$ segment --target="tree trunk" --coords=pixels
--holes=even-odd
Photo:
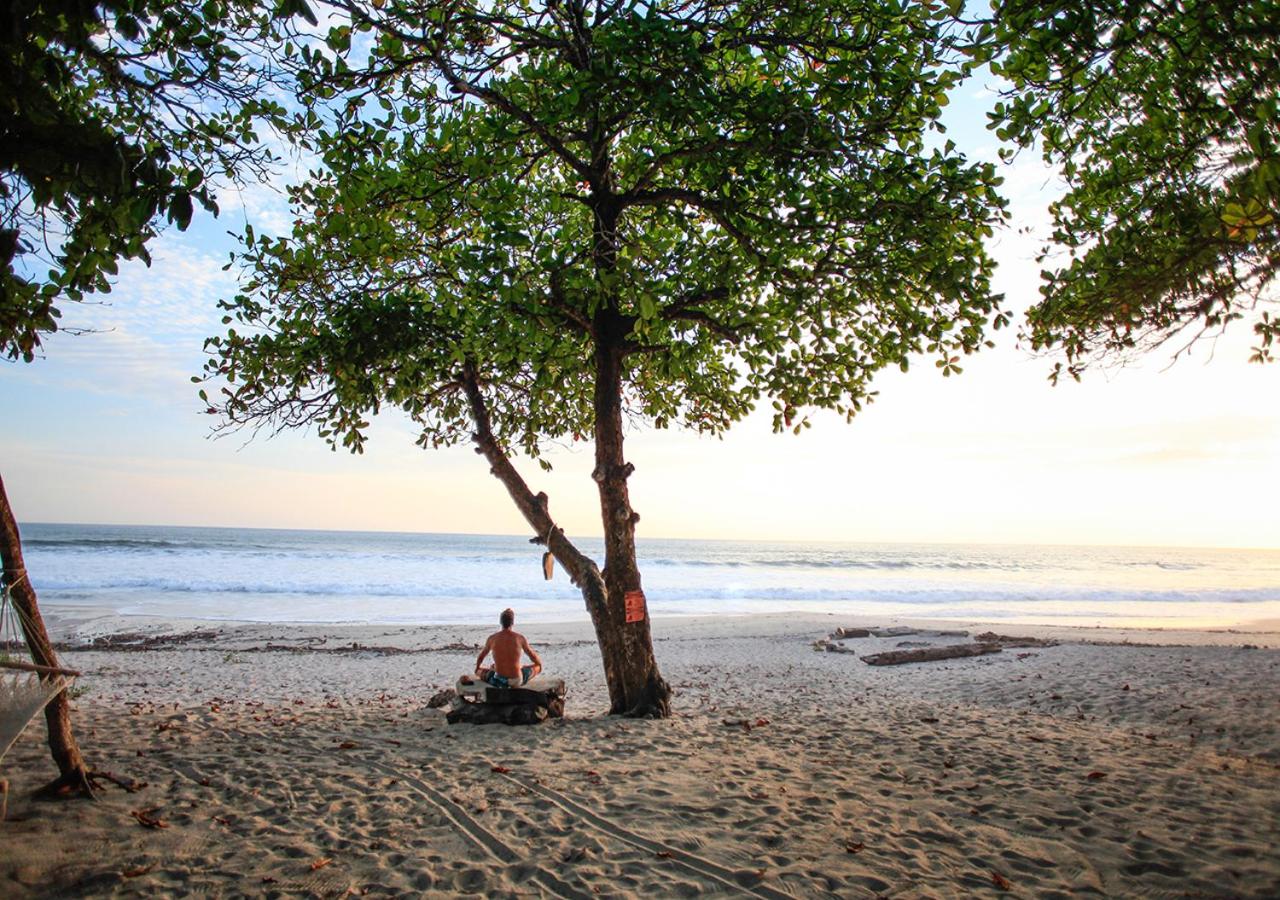
[[[611,712],[636,717],[668,717],[671,689],[661,676],[654,653],[647,605],[639,621],[627,622],[626,594],[643,591],[635,553],[635,526],[640,517],[631,508],[627,481],[634,468],[624,458],[622,395],[623,360],[625,352],[625,319],[604,309],[596,317],[595,448],[596,466],[592,477],[598,484],[605,549],[604,579],[607,591],[607,620],[610,631],[622,639],[610,647],[601,646],[611,698]]]
[[[473,437],[477,451],[489,461],[491,473],[503,483],[522,515],[534,530],[537,542],[544,543],[582,593],[593,624],[600,650],[610,697],[610,714],[665,716],[669,714],[670,690],[658,673],[650,639],[647,612],[643,623],[625,624],[625,587],[620,594],[610,587],[596,564],[577,549],[550,517],[547,496],[542,493],[534,494],[516,470],[492,433],[488,412],[474,367],[466,365],[461,380],[475,426]],[[634,525],[627,505],[631,568],[637,590],[639,580],[634,561]],[[623,500],[626,496],[624,473],[621,477]]]
[[[11,509],[3,483],[0,478],[0,559],[3,563],[4,581],[19,619],[28,649],[35,664],[47,667],[59,667],[37,604],[36,594],[25,569],[19,530]],[[69,700],[66,691],[62,691],[45,708],[49,748],[60,773],[59,777],[40,790],[42,795],[92,795],[90,775],[82,757],[72,729]]]

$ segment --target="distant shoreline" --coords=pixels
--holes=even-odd
[[[1066,642],[1169,646],[1254,646],[1280,649],[1280,619],[1262,619],[1230,625],[1179,628],[1147,625],[1074,625],[1023,623],[1001,620],[847,616],[822,613],[760,613],[653,617],[654,640],[685,639],[691,634],[718,636],[743,632],[777,635],[819,635],[840,626],[866,628],[897,626],[927,630],[959,628],[976,633],[983,631],[1011,632]],[[320,639],[333,644],[357,643],[369,645],[376,636],[390,633],[410,635],[487,634],[494,626],[493,622],[369,623],[277,622],[146,616],[121,616],[93,607],[74,609],[53,606],[43,614],[53,639],[66,647],[82,647],[96,639],[125,635],[178,637],[214,633],[250,642],[265,640],[264,635],[287,632],[296,640]],[[521,629],[557,640],[594,642],[594,633],[584,614],[583,620],[521,622]]]

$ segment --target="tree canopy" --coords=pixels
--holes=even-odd
[[[79,301],[87,292],[107,292],[120,260],[138,258],[149,262],[147,246],[164,220],[186,229],[196,206],[217,212],[211,181],[257,166],[267,158],[253,129],[259,117],[278,119],[285,111],[265,90],[272,74],[264,59],[249,59],[245,42],[268,31],[273,17],[248,0],[12,0],[0,20],[0,353],[30,361],[41,344],[41,334],[57,330],[61,301]]]
[[[244,255],[254,272],[227,312],[250,328],[215,341],[212,369],[237,381],[220,408],[234,421],[318,422],[326,435],[358,450],[369,412],[388,402],[402,407],[422,423],[424,443],[448,445],[470,435],[468,412],[456,384],[459,365],[473,360],[488,386],[496,431],[504,442],[536,455],[545,439],[585,437],[592,423],[592,348],[598,310],[612,309],[626,352],[625,392],[630,413],[656,424],[720,432],[765,397],[774,404],[776,427],[801,428],[805,406],[852,412],[867,398],[873,372],[928,351],[946,374],[959,369],[960,356],[979,347],[990,318],[1004,322],[989,288],[990,263],[981,243],[1001,211],[992,166],[969,164],[944,141],[925,142],[959,73],[949,62],[944,20],[922,7],[870,0],[779,4],[704,0],[693,3],[333,3],[347,21],[331,30],[326,51],[305,51],[304,95],[335,114],[311,137],[326,166],[292,192],[299,219],[289,237],[249,236]]]
[[[1067,354],[1067,371],[1076,376],[1091,360],[1150,349],[1181,333],[1204,334],[1252,313],[1258,342],[1254,360],[1270,360],[1280,325],[1271,309],[1280,257],[1280,49],[1275,0],[1001,0],[980,32],[976,57],[992,59],[992,69],[1011,85],[992,117],[1000,137],[1028,146],[1038,142],[1046,161],[1061,169],[1069,190],[1052,208],[1054,231],[1046,251],[1041,300],[1029,311],[1028,333],[1034,347],[1059,347]]]

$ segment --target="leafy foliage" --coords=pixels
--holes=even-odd
[[[230,381],[210,406],[233,425],[314,426],[337,446],[361,449],[370,413],[392,403],[421,422],[423,445],[453,444],[471,433],[458,376],[465,362],[479,372],[499,440],[537,457],[545,440],[586,438],[602,401],[602,353],[618,347],[624,359],[621,400],[637,419],[717,434],[766,398],[774,404],[776,429],[802,429],[804,408],[832,408],[851,416],[867,401],[874,372],[928,352],[945,375],[960,371],[960,356],[981,347],[988,323],[1003,324],[982,242],[1002,212],[992,166],[968,164],[943,138],[925,140],[960,76],[941,15],[888,0],[587,2],[335,1],[326,9],[335,23],[323,48],[299,41],[292,58],[310,106],[297,125],[325,166],[292,192],[298,218],[289,236],[244,236],[245,292],[223,305],[238,329],[211,341],[207,377]]]
[[[1076,376],[1091,358],[1148,349],[1189,328],[1197,334],[1216,330],[1275,299],[1274,282],[1280,257],[1280,49],[1274,0],[1072,0],[1009,0],[996,4],[994,19],[979,32],[978,59],[995,56],[991,67],[1013,85],[992,118],[1000,136],[1027,146],[1039,140],[1045,160],[1062,168],[1070,190],[1052,209],[1055,227],[1050,249],[1067,254],[1061,263],[1043,272],[1042,300],[1030,311],[1029,335],[1035,347],[1060,346],[1066,351],[1069,372]],[[1273,342],[1280,334],[1275,317],[1264,309],[1253,325],[1260,341],[1254,359],[1271,360]]]
[[[249,0],[170,2],[166,0],[12,0],[0,28],[0,353],[30,361],[41,344],[41,334],[57,330],[60,300],[80,301],[86,292],[107,292],[120,259],[149,259],[146,248],[163,218],[185,230],[197,206],[217,212],[210,180],[259,166],[266,158],[253,129],[256,117],[281,118],[285,108],[260,93],[271,75],[260,59],[248,65],[244,42],[266,33],[272,19]]]

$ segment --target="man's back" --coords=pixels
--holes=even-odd
[[[494,668],[498,674],[511,679],[519,679],[521,675],[521,665],[522,650],[526,643],[523,635],[511,629],[506,629],[492,634],[488,641],[489,646],[494,658]]]

